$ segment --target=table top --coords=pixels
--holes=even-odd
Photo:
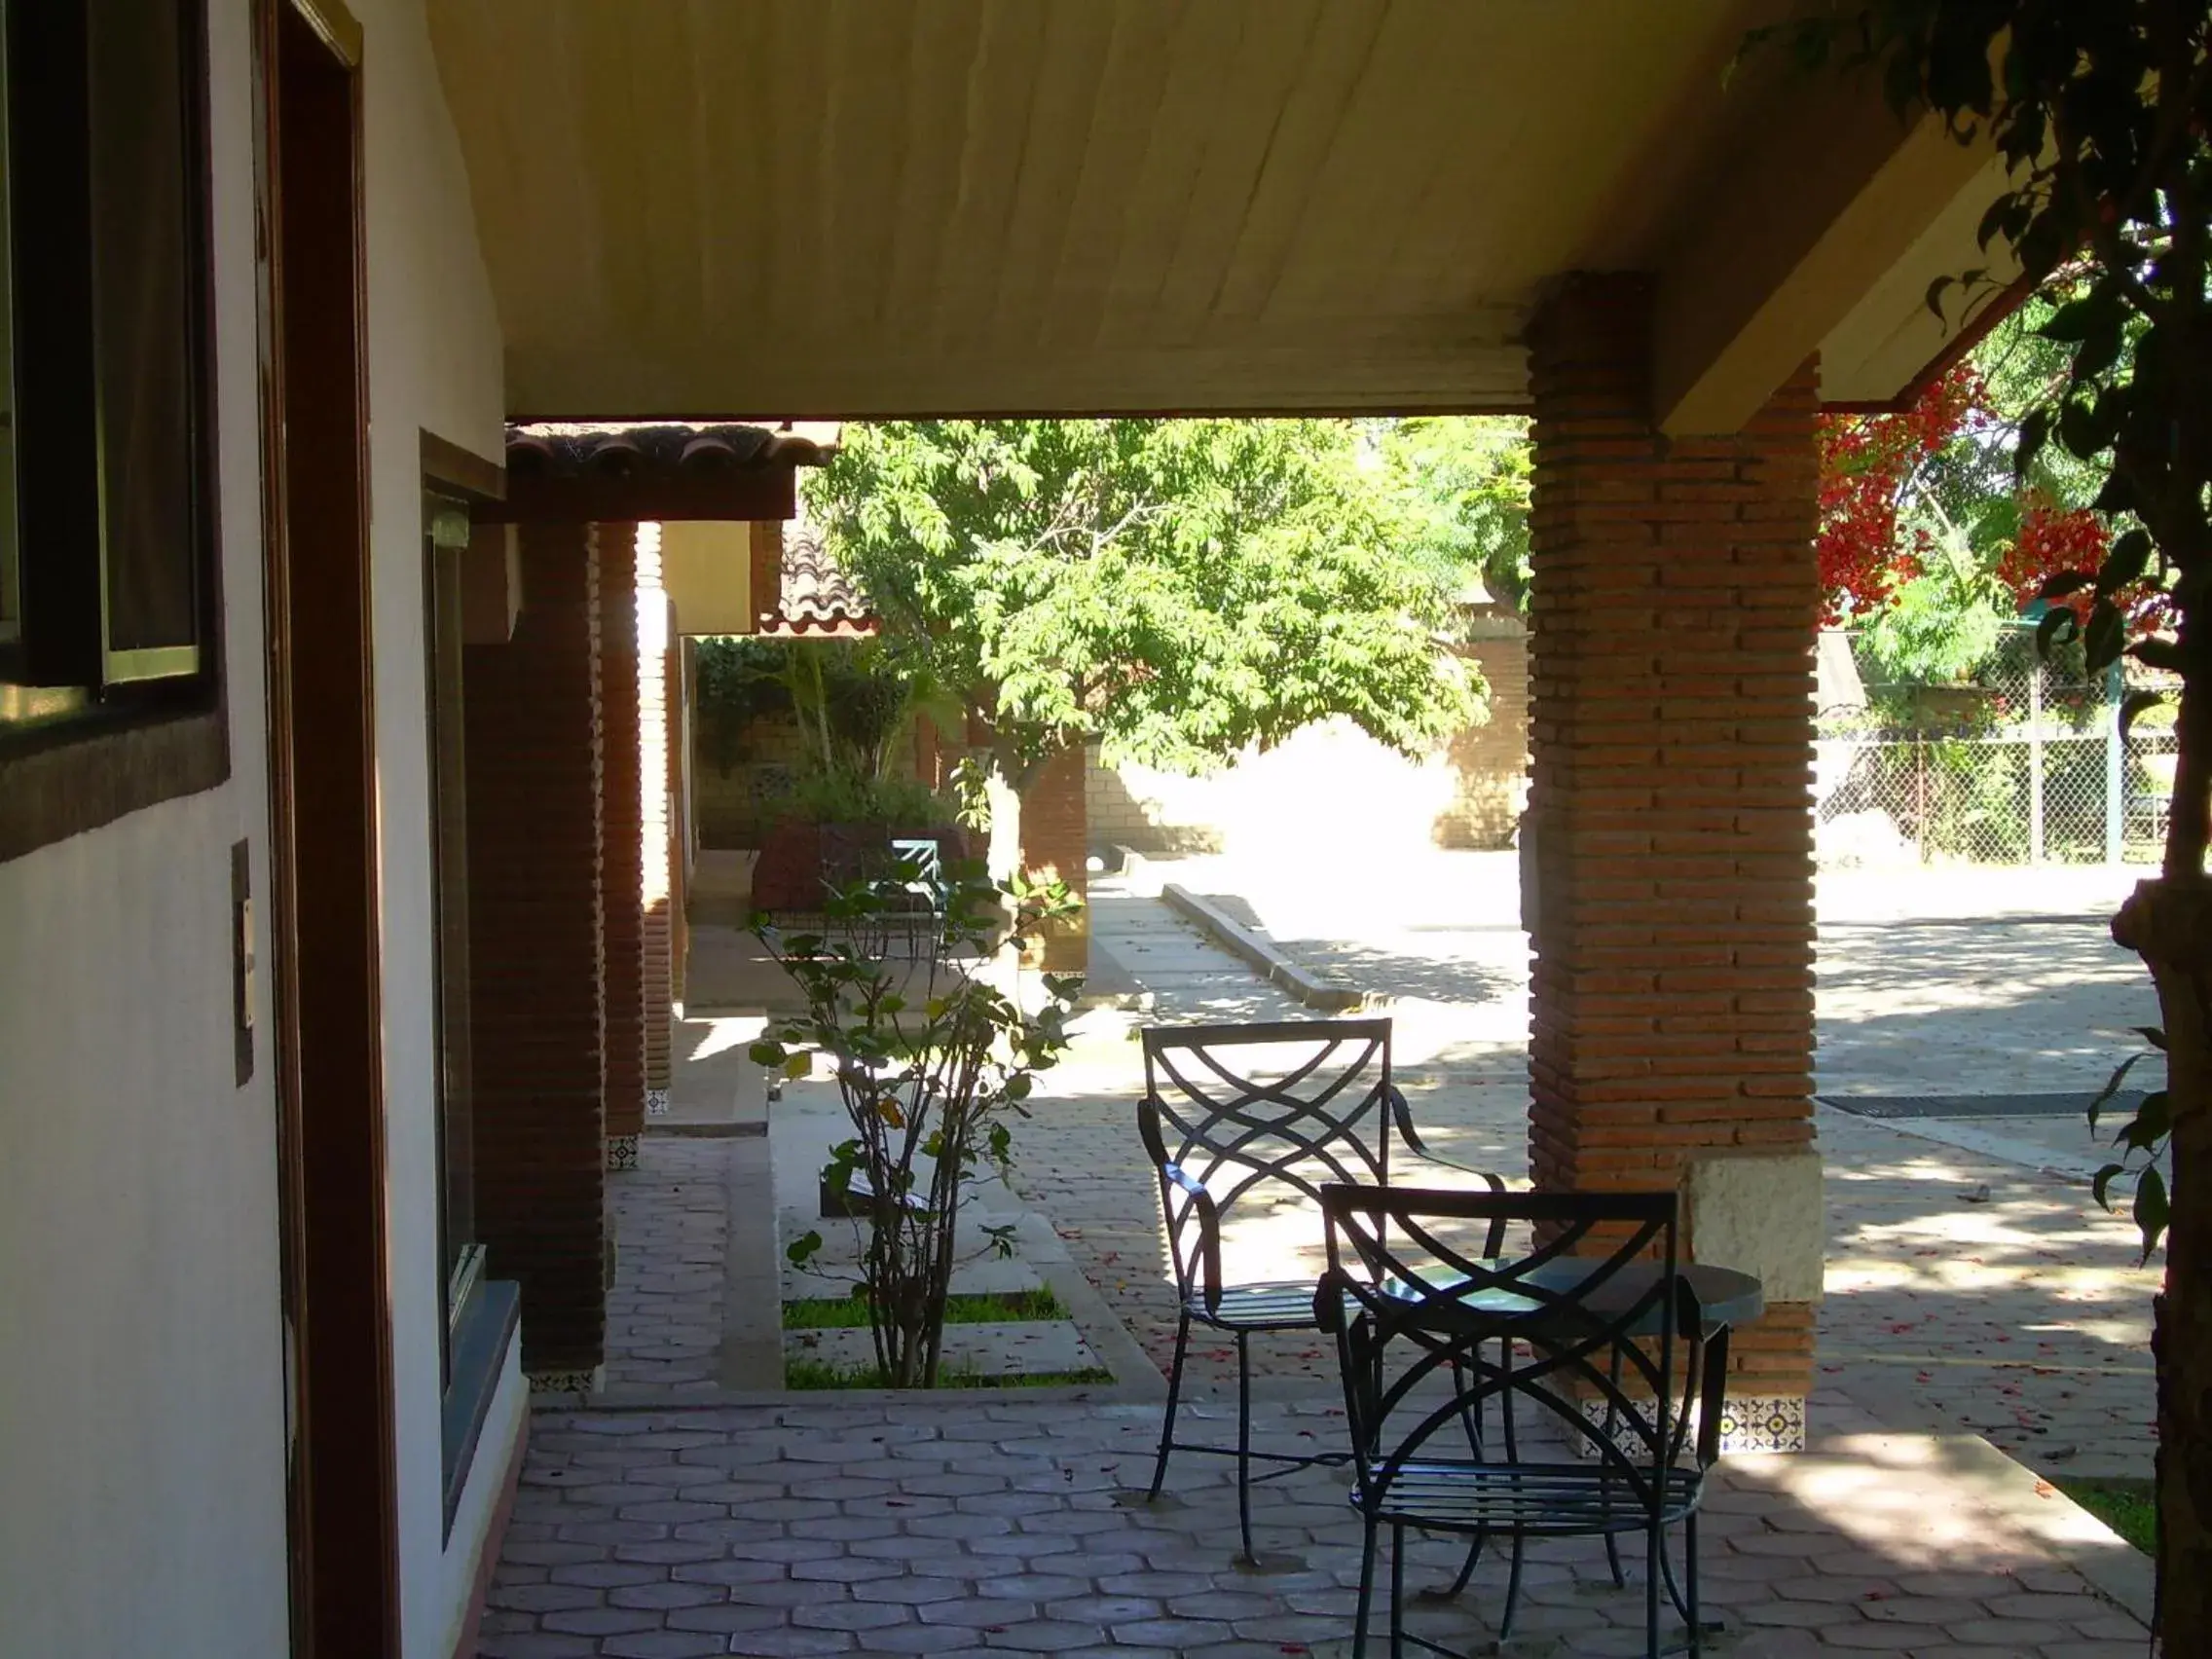
[[[1681,1264],[1676,1273],[1697,1295],[1707,1331],[1749,1323],[1764,1311],[1763,1285],[1755,1276],[1739,1271],[1703,1264]],[[1640,1262],[1622,1266],[1590,1295],[1584,1306],[1600,1317],[1622,1312],[1652,1291],[1663,1274],[1659,1263]],[[1604,1259],[1562,1256],[1541,1264],[1519,1276],[1541,1289],[1564,1292],[1570,1290]],[[1500,1287],[1453,1301],[1455,1306],[1501,1316],[1539,1311],[1538,1302]],[[1660,1328],[1656,1308],[1631,1334],[1647,1334]],[[1384,1280],[1385,1291],[1403,1295],[1397,1280]],[[1441,1287],[1452,1281],[1442,1276],[1434,1282]]]

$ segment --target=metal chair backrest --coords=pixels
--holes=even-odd
[[[1322,1186],[1331,1182],[1387,1183],[1392,1104],[1389,1018],[1147,1027],[1142,1034],[1147,1091],[1139,1107],[1140,1131],[1157,1167],[1179,1290],[1187,1295],[1201,1272],[1200,1247],[1246,1195],[1269,1200],[1287,1191],[1318,1202]],[[1169,1164],[1204,1187],[1205,1200],[1169,1179]]]
[[[1654,1505],[1686,1448],[1691,1419],[1700,1414],[1699,1466],[1717,1456],[1717,1409],[1693,1414],[1692,1401],[1717,1403],[1698,1302],[1677,1265],[1677,1198],[1673,1192],[1540,1194],[1361,1186],[1330,1185],[1322,1194],[1329,1266],[1316,1292],[1316,1322],[1336,1335],[1361,1493],[1379,1495],[1408,1461],[1467,1455],[1465,1445],[1430,1446],[1441,1431],[1453,1440],[1495,1399],[1508,1412],[1526,1402],[1561,1424],[1598,1463],[1622,1476],[1641,1505]],[[1473,1222],[1544,1240],[1517,1257],[1467,1256],[1449,1241]]]

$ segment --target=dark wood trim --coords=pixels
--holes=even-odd
[[[478,522],[551,523],[561,524],[659,522],[675,520],[788,520],[796,514],[795,467],[777,464],[718,475],[688,475],[649,470],[631,476],[527,476],[510,473],[505,500],[477,508]]]
[[[341,0],[290,0],[296,12],[344,68],[357,71],[362,65],[364,50],[364,32],[361,25]]]
[[[144,713],[100,711],[11,740],[0,757],[0,863],[106,825],[135,811],[218,787],[230,778],[229,728],[221,709],[148,718]]]
[[[475,500],[488,501],[503,500],[507,493],[507,477],[504,466],[424,428],[420,430],[421,469],[426,482]]]
[[[782,583],[784,534],[781,522],[756,520],[751,525],[749,535],[749,607],[757,625],[780,615],[783,604]]]
[[[369,542],[360,55],[328,38],[329,7],[309,14],[294,0],[259,0],[256,67],[262,105],[258,183],[268,332],[262,342],[271,760],[273,976],[277,1024],[284,1302],[294,1358],[291,1485],[294,1655],[389,1659],[399,1651],[399,1582],[380,986],[381,945]]]

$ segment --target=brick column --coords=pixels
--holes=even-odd
[[[521,1281],[524,1368],[547,1386],[585,1386],[604,1356],[607,1231],[605,1201],[606,1006],[602,926],[600,617],[596,538],[584,526],[531,527],[520,532],[526,604],[510,642],[465,647],[464,683],[477,1222],[492,1273]]]
[[[606,1139],[608,1169],[635,1168],[645,1102],[645,1019],[642,901],[644,847],[639,632],[638,554],[642,526],[606,523],[598,527],[604,772],[603,785],[602,882],[607,993]]]
[[[1548,305],[1530,335],[1535,452],[1531,594],[1532,779],[1524,851],[1524,907],[1533,948],[1530,1166],[1540,1189],[1684,1189],[1694,1256],[1758,1272],[1768,1284],[1768,1317],[1735,1335],[1731,1395],[1736,1445],[1801,1444],[1817,1296],[1819,1186],[1811,1109],[1813,1016],[1812,703],[1817,620],[1815,373],[1808,364],[1738,436],[1668,441],[1648,417],[1649,288],[1635,276],[1577,278]]]
[[[1086,793],[1087,749],[1079,744],[1066,749],[1046,763],[1021,794],[1019,820],[1022,866],[1031,875],[1055,874],[1081,898],[1087,894],[1088,822]],[[1040,965],[1047,972],[1082,974],[1088,971],[1088,916],[1080,913],[1071,925],[1052,929],[1044,938]]]
[[[644,1077],[649,1106],[655,1113],[666,1110],[671,1069],[673,981],[671,790],[672,721],[669,603],[663,586],[659,525],[639,525],[635,551],[636,602],[640,672],[639,717],[641,756],[638,830],[641,863]]]

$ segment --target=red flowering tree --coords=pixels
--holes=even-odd
[[[2111,548],[2112,535],[2103,517],[2088,509],[2070,510],[2053,502],[2046,495],[2030,490],[2024,498],[2017,535],[2000,557],[1995,573],[2024,606],[2039,597],[2045,579],[2052,571],[2100,568]],[[2093,595],[2082,593],[2052,603],[2071,605],[2085,625]]]
[[[1959,435],[1975,414],[1986,410],[1986,385],[1970,363],[1962,362],[1932,383],[1908,410],[1893,414],[1825,416],[1819,421],[1820,524],[1817,551],[1827,623],[1834,626],[1847,615],[1862,618],[1883,607],[1899,583],[1915,573],[1917,538],[1901,532],[1900,516],[1915,477]]]
[[[1929,385],[1912,407],[1898,413],[1823,416],[1818,424],[1821,525],[1817,548],[1827,624],[1863,619],[1883,608],[1900,584],[1921,573],[1925,534],[1906,525],[1912,493],[1977,424],[1986,431],[2013,424],[1972,359],[1963,360]],[[2053,570],[2097,568],[2111,547],[2111,533],[2103,516],[2086,508],[2067,508],[2048,489],[2030,484],[2017,492],[2015,534],[1997,548],[1994,573],[2023,608],[2038,597],[2045,577]],[[2089,595],[2073,600],[2086,619]]]

